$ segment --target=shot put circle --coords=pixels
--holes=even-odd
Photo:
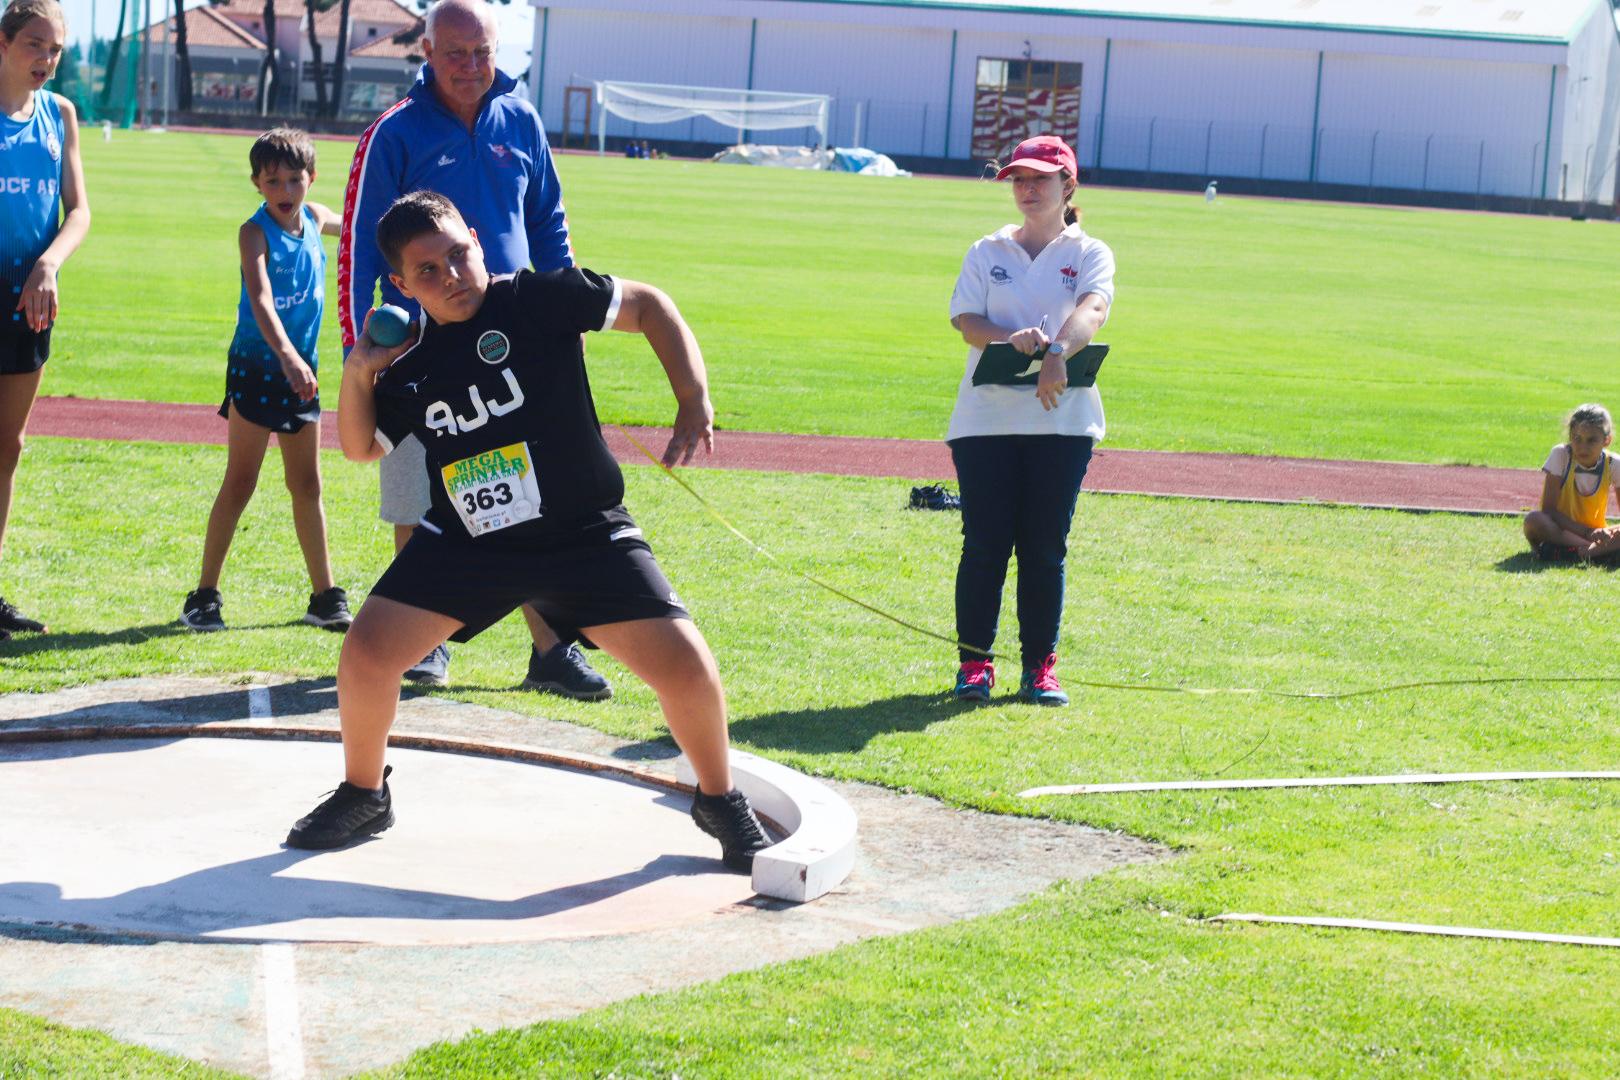
[[[393,747],[391,788],[398,823],[378,836],[335,851],[310,852],[284,848],[285,834],[341,779],[342,750],[332,741],[306,741],[276,732],[277,738],[145,737],[0,742],[0,783],[14,812],[0,841],[0,923],[177,940],[343,942],[397,945],[509,942],[630,933],[691,921],[726,917],[755,895],[748,876],[723,870],[717,844],[689,820],[689,795],[646,777],[471,753]]]

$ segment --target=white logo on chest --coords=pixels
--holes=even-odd
[[[472,384],[468,388],[472,412],[470,417],[457,416],[447,402],[437,401],[427,406],[425,420],[426,426],[440,434],[457,435],[473,431],[487,424],[491,416],[504,416],[522,405],[525,399],[515,375],[504,367],[501,371],[511,395],[510,400],[485,402],[477,386]]]

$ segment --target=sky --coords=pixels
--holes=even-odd
[[[511,4],[494,4],[500,28],[500,42],[496,65],[511,74],[520,75],[528,68],[528,56],[532,43],[535,9],[524,0],[512,0]],[[59,0],[67,17],[70,41],[83,41],[88,38],[93,10],[96,36],[109,39],[118,30],[119,0]],[[154,20],[165,7],[172,9],[173,0],[151,0]],[[243,4],[254,7],[260,7],[263,0],[233,0],[233,4]],[[139,0],[144,25],[147,0]],[[186,0],[187,9],[199,6],[198,0]],[[403,0],[406,6],[415,9],[415,0]]]

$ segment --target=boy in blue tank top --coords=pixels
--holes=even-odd
[[[277,434],[298,539],[313,589],[304,622],[342,632],[352,622],[345,591],[334,584],[328,553],[319,469],[320,413],[317,378],[317,343],[324,304],[326,258],[320,235],[339,233],[341,216],[323,205],[304,201],[315,174],[315,151],[306,132],[281,127],[260,136],[249,151],[252,180],[265,202],[240,229],[241,289],[236,330],[229,350],[225,398],[219,413],[229,422],[227,470],[208,520],[199,586],[186,597],[181,622],[196,631],[224,630],[218,583],[236,526],[254,492],[272,431]]]

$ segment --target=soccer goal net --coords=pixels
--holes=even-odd
[[[737,131],[737,141],[742,143],[744,131],[811,128],[818,132],[820,145],[826,145],[830,97],[825,95],[611,81],[596,81],[596,104],[604,115],[598,131],[599,151],[604,152],[608,113],[638,124],[662,124],[702,117]]]

